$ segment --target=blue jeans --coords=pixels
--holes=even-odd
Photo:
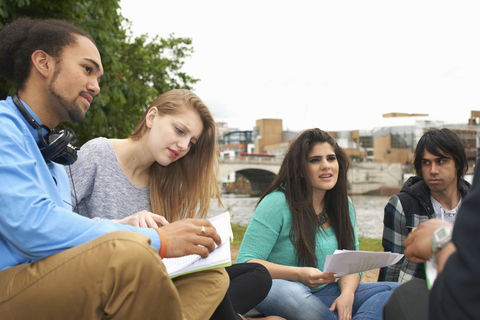
[[[337,311],[333,312],[328,309],[340,294],[340,289],[336,282],[329,284],[320,291],[312,293],[308,287],[302,284],[285,280],[278,279],[274,279],[269,295],[255,308],[267,316],[274,315],[283,317],[289,320],[338,320]],[[356,291],[352,311],[352,319],[368,319],[377,320],[382,319],[382,314],[384,306],[399,283],[389,282],[378,282],[374,283],[360,283]]]

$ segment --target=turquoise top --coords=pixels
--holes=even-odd
[[[298,267],[303,265],[297,263],[296,251],[294,246],[291,241],[289,236],[292,223],[292,215],[283,192],[275,191],[267,195],[260,203],[257,207],[247,229],[237,257],[236,263],[241,263],[246,262],[252,259],[258,259],[281,265]],[[332,226],[327,229],[319,229],[316,238],[316,256],[318,260],[318,266],[321,271],[325,262],[326,256],[333,254],[338,247],[336,236]],[[355,224],[355,214],[353,206],[349,197],[349,213],[353,228],[355,237],[355,250],[358,250],[358,241]],[[320,291],[326,284],[315,288],[312,292]]]

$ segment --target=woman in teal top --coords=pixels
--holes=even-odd
[[[266,315],[277,315],[290,320],[331,319],[381,319],[383,307],[398,283],[360,283],[361,274],[344,275],[336,281],[335,274],[322,272],[326,256],[334,253],[336,249],[358,250],[358,241],[355,228],[355,216],[353,206],[347,195],[347,173],[349,165],[348,157],[329,134],[319,129],[312,129],[304,132],[291,144],[278,174],[270,187],[260,199],[246,232],[236,262],[254,262],[262,264],[268,269],[273,279],[273,285],[266,299],[257,306],[258,310]]]

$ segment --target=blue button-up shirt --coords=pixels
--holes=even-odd
[[[37,130],[30,126],[15,106],[11,97],[0,101],[0,270],[17,265],[31,262],[42,259],[51,255],[87,242],[107,233],[120,230],[128,230],[137,232],[150,237],[152,245],[159,251],[160,245],[160,240],[156,230],[148,228],[137,228],[116,223],[108,220],[94,221],[72,212],[69,181],[63,166],[49,161],[45,161],[37,145],[38,137]],[[23,104],[37,122],[41,123],[29,107]]]

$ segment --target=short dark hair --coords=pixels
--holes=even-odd
[[[456,133],[447,128],[439,129],[433,128],[426,131],[417,144],[415,151],[414,167],[418,175],[423,178],[422,167],[422,158],[424,150],[426,150],[436,156],[441,156],[448,155],[454,159],[457,172],[457,186],[460,190],[464,174],[468,171],[468,164],[465,149],[460,139]]]
[[[19,18],[6,25],[0,32],[0,76],[14,83],[18,90],[22,90],[30,74],[32,64],[31,55],[37,50],[42,50],[53,57],[60,60],[63,49],[67,46],[74,44],[77,40],[75,34],[86,37],[95,43],[93,39],[83,30],[74,26],[66,21],[53,19],[37,20],[29,18]]]

